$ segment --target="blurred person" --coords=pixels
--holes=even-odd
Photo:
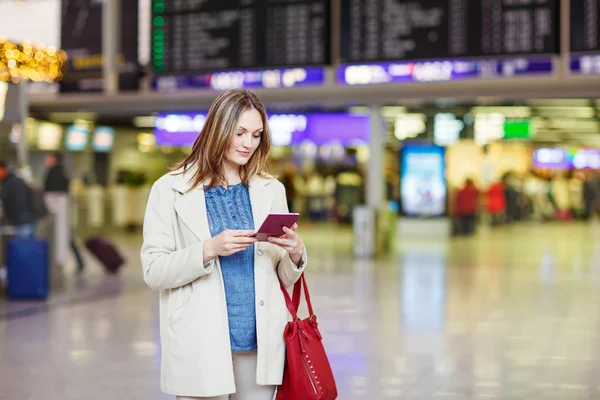
[[[326,211],[325,209],[326,218],[329,219],[333,217],[335,220],[335,196],[337,184],[337,181],[333,170],[327,174],[324,180],[324,196],[326,204]]]
[[[77,271],[81,273],[84,269],[84,264],[81,255],[72,234],[69,215],[70,211],[70,205],[69,192],[70,180],[66,173],[62,155],[58,152],[52,152],[46,155],[45,164],[47,168],[44,185],[44,198],[50,211],[54,216],[54,233],[55,253],[54,257],[57,262],[62,265],[66,263],[69,250],[73,252],[77,265]]]
[[[310,221],[319,221],[325,218],[327,206],[325,195],[325,178],[319,171],[313,170],[306,178],[307,207]]]
[[[61,194],[68,193],[70,180],[66,175],[64,168],[62,154],[56,152],[48,153],[45,159],[45,164],[47,169],[44,186],[45,193],[59,193]]]
[[[487,211],[491,217],[491,222],[493,226],[501,225],[505,222],[506,206],[506,199],[504,189],[504,183],[500,180],[491,184],[487,190]]]
[[[0,199],[4,216],[10,225],[14,227],[15,231],[15,236],[19,238],[32,238],[36,230],[36,214],[31,191],[26,182],[11,171],[3,160],[0,160]]]
[[[597,209],[600,204],[600,181],[594,175],[593,171],[589,171],[583,184],[584,219],[589,220],[593,216]]]
[[[506,222],[513,222],[521,220],[522,210],[521,183],[518,176],[512,172],[507,172],[502,177],[504,188],[504,192],[506,200]]]
[[[283,175],[281,178],[281,182],[285,188],[288,208],[293,213],[295,209],[294,204],[297,196],[296,181],[296,166],[292,163],[285,163],[283,170]]]
[[[595,172],[595,176],[593,179],[594,183],[595,193],[593,204],[593,212],[600,216],[600,170],[596,170]]]
[[[539,176],[536,172],[531,170],[524,179],[523,186],[523,192],[527,199],[530,205],[530,216],[535,220],[541,221],[545,219],[545,211],[550,204],[547,194],[547,182]]]
[[[473,180],[469,178],[465,181],[465,185],[459,190],[456,196],[456,205],[455,207],[459,225],[457,230],[459,234],[470,235],[475,232],[476,216],[477,218],[479,195],[479,191],[475,185]]]
[[[348,224],[352,222],[352,217],[354,208],[363,202],[363,179],[356,169],[350,169],[346,171],[340,171],[336,177],[335,208],[335,214],[338,222]]]
[[[585,179],[585,175],[581,172],[571,170],[569,173],[568,183],[569,189],[569,193],[571,208],[570,210],[574,217],[578,219],[583,219],[585,212],[583,189],[583,183]]]
[[[551,179],[551,195],[553,203],[556,209],[555,218],[561,220],[569,220],[572,218],[571,207],[572,206],[568,180],[563,174],[559,172]]]
[[[284,329],[288,321],[288,312],[280,286],[279,278],[289,288],[298,280],[306,265],[306,250],[295,225],[280,238],[270,238],[268,243],[259,243],[250,236],[269,213],[288,213],[285,186],[268,174],[268,155],[270,147],[270,137],[265,108],[259,99],[250,91],[239,89],[224,92],[212,103],[205,125],[193,146],[191,154],[170,173],[159,179],[153,186],[146,209],[141,257],[145,282],[152,288],[160,291],[160,326],[162,350],[161,389],[179,399],[201,398],[220,399],[225,395],[235,393],[232,398],[236,400],[272,400],[276,386],[282,383],[285,355]]]

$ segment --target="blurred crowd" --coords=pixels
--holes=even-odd
[[[30,176],[22,171],[12,168],[4,161],[0,159],[0,246],[4,246],[6,239],[10,237],[25,239],[34,237],[41,221],[52,215],[52,240],[55,244],[54,251],[54,258],[61,264],[66,264],[68,257],[68,253],[72,252],[79,272],[83,272],[84,264],[80,252],[74,239],[69,217],[70,210],[69,193],[70,180],[63,164],[63,159],[61,154],[57,152],[47,154],[45,162],[45,169],[42,186],[38,187],[33,184]],[[0,259],[0,281],[4,280],[5,276],[2,256]]]
[[[485,188],[478,187],[472,179],[467,179],[463,187],[456,191],[452,211],[455,233],[467,235],[474,233],[477,222],[484,214],[493,226],[529,220],[542,222],[551,221],[587,220],[600,213],[600,171],[576,171],[572,170],[546,175],[532,170],[524,176],[513,172],[508,172]]]
[[[288,207],[290,211],[299,213],[309,221],[326,221],[330,220],[342,223],[351,223],[353,209],[364,201],[364,179],[360,168],[317,168],[307,172],[300,171],[291,163],[285,166],[279,178],[285,187],[288,201]]]

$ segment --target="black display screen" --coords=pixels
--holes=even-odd
[[[102,52],[102,12],[103,2],[99,0],[61,0],[61,46],[68,54],[67,66],[64,78],[60,83],[60,92],[99,92],[103,91]],[[140,69],[138,63],[138,24],[139,8],[138,1],[121,1],[120,20],[119,65],[119,91],[135,91],[139,89]]]
[[[153,0],[152,38],[153,68],[156,73],[180,73],[228,69],[329,64],[329,40],[330,0],[322,0]]]
[[[496,56],[528,54],[554,54],[559,52],[558,0],[346,0],[342,2],[341,41],[342,62],[356,62]]]
[[[570,51],[575,52],[589,52],[600,51],[600,0],[570,0]]]

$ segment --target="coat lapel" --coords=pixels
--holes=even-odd
[[[177,179],[174,181],[173,188],[181,194],[175,203],[175,209],[180,219],[199,240],[205,240],[211,237],[206,208],[205,197],[203,188],[201,187],[190,190],[191,186],[189,180],[195,171],[191,169],[184,174],[177,175]],[[255,177],[250,180],[249,187],[249,191],[252,208],[255,229],[258,230],[270,212],[273,200],[273,194],[269,182],[271,180],[259,177]]]
[[[252,207],[255,230],[258,230],[270,212],[273,199],[273,195],[271,191],[271,187],[269,184],[269,180],[259,177],[255,177],[250,180],[249,188],[250,198]]]
[[[203,188],[201,187],[190,190],[191,185],[189,181],[189,177],[193,176],[193,171],[189,171],[185,174],[178,175],[172,187],[181,194],[175,203],[175,209],[180,219],[199,240],[205,240],[211,237],[206,209],[205,197]]]

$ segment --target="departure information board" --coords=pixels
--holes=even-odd
[[[570,52],[600,52],[600,0],[570,0]]]
[[[559,52],[559,35],[558,22],[559,0],[358,0],[346,0],[342,2],[341,41],[342,62],[358,62],[431,59],[462,57],[483,57],[528,54],[555,54]]]
[[[330,0],[153,0],[152,31],[152,59],[154,72],[172,74],[245,68],[321,65],[330,63],[330,21]]]

